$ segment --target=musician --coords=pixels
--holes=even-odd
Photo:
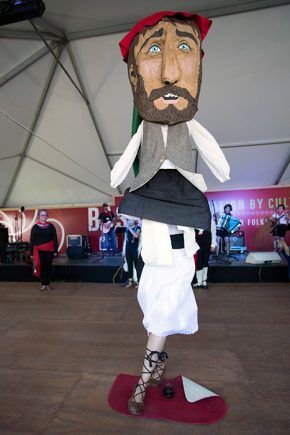
[[[138,289],[138,283],[139,279],[138,274],[138,258],[139,256],[138,251],[139,243],[141,228],[140,223],[138,219],[133,219],[128,221],[126,229],[126,239],[125,254],[128,267],[128,283],[125,287],[129,288],[134,286]],[[133,266],[135,267],[137,275],[137,281],[134,285],[133,274]]]
[[[100,234],[105,236],[105,247],[109,256],[110,251],[111,247],[113,251],[113,255],[119,254],[118,253],[118,249],[116,244],[116,240],[114,228],[114,222],[115,216],[113,212],[111,210],[107,203],[103,203],[103,210],[99,216],[99,224],[101,232],[102,233]]]
[[[211,219],[211,231],[199,229],[195,229],[196,235],[196,241],[200,248],[197,252],[195,256],[196,266],[196,274],[194,279],[195,283],[191,286],[194,288],[200,288],[207,289],[208,287],[207,281],[209,261],[210,253],[214,253],[217,245],[216,238],[216,225],[214,219]]]
[[[273,224],[273,228],[271,232],[273,234],[274,250],[276,251],[283,248],[288,257],[290,254],[289,249],[284,239],[287,231],[287,227],[289,222],[289,217],[287,213],[283,204],[279,204],[270,219]]]
[[[217,240],[217,255],[219,255],[219,253],[220,249],[222,253],[222,245],[220,248],[220,244],[224,241],[226,246],[226,254],[229,255],[230,251],[230,241],[229,234],[227,230],[227,224],[231,218],[232,216],[231,211],[232,213],[232,208],[231,204],[226,204],[224,207],[224,211],[221,215],[218,221],[217,225],[217,229],[216,233],[217,237],[216,242]]]

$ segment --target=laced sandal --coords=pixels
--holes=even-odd
[[[134,286],[134,284],[132,280],[129,280],[128,284],[124,287],[126,288],[130,288]]]
[[[162,352],[152,351],[146,348],[146,353],[145,358],[149,363],[149,369],[143,363],[143,368],[139,382],[134,387],[132,395],[128,402],[128,410],[132,415],[142,414],[144,411],[144,402],[145,394],[147,386],[151,386],[150,382],[159,360],[159,358],[161,362],[163,357],[164,361],[167,356],[166,352]],[[143,381],[142,375],[148,375],[148,374],[152,377],[147,381]],[[152,358],[155,353],[158,357],[157,360],[153,360]],[[137,398],[141,399],[140,401],[135,399]]]
[[[149,387],[156,388],[160,386],[162,384],[166,368],[166,359],[168,359],[168,355],[165,351],[158,353],[158,361],[157,361],[155,369],[152,375],[150,380],[148,382],[147,386]]]
[[[128,402],[128,410],[131,414],[135,415],[144,413],[144,399],[145,395],[146,383],[142,382],[135,385],[133,391],[132,395]],[[136,397],[140,396],[141,394],[141,401],[136,401]],[[139,389],[139,391],[136,390]]]

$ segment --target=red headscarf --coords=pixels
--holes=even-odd
[[[161,11],[160,11],[143,19],[137,23],[125,37],[121,40],[119,44],[122,56],[124,61],[127,62],[129,50],[131,43],[137,34],[141,32],[146,26],[152,26],[162,20],[165,16],[172,17],[185,17],[194,21],[198,27],[200,31],[202,40],[205,38],[212,23],[212,21],[207,18],[194,13],[188,12]]]

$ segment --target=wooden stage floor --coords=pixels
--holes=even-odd
[[[166,349],[169,355],[167,376],[172,377],[182,374],[202,384],[224,396],[229,406],[229,412],[223,421],[210,426],[189,425],[123,416],[114,412],[107,404],[107,396],[116,375],[121,372],[138,375],[145,346],[146,334],[141,323],[142,317],[136,298],[136,290],[127,289],[119,285],[92,283],[55,283],[55,289],[50,292],[40,292],[36,283],[0,282],[0,435],[60,434],[75,435],[97,434],[117,435],[285,435],[290,433],[290,292],[289,283],[243,283],[211,284],[208,290],[196,290],[199,312],[200,331],[192,336],[169,336]]]

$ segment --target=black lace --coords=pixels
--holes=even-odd
[[[166,359],[168,359],[168,354],[164,351],[160,352],[156,351],[150,351],[150,349],[147,349],[148,353],[149,352],[145,357],[145,359],[149,362],[149,366],[152,367],[152,363],[158,363],[158,361],[163,362],[165,362]],[[156,355],[157,355],[157,360],[153,360],[153,356]]]
[[[145,383],[142,377],[143,374],[149,374],[152,376],[155,371],[157,371],[159,378],[160,376],[159,370],[164,371],[164,370],[165,369],[160,367],[160,363],[162,364],[167,358],[168,360],[168,354],[164,351],[160,352],[156,351],[152,351],[149,349],[145,349],[148,353],[145,357],[145,358],[149,363],[149,367],[152,368],[153,363],[157,365],[152,370],[148,369],[143,363],[143,369],[141,373],[141,380],[135,387],[133,395],[134,399],[141,394],[142,398],[142,402],[143,400],[145,395],[146,385],[148,382],[147,380]],[[157,355],[157,360],[153,360],[153,355]],[[139,388],[139,393],[137,390],[138,386]]]

